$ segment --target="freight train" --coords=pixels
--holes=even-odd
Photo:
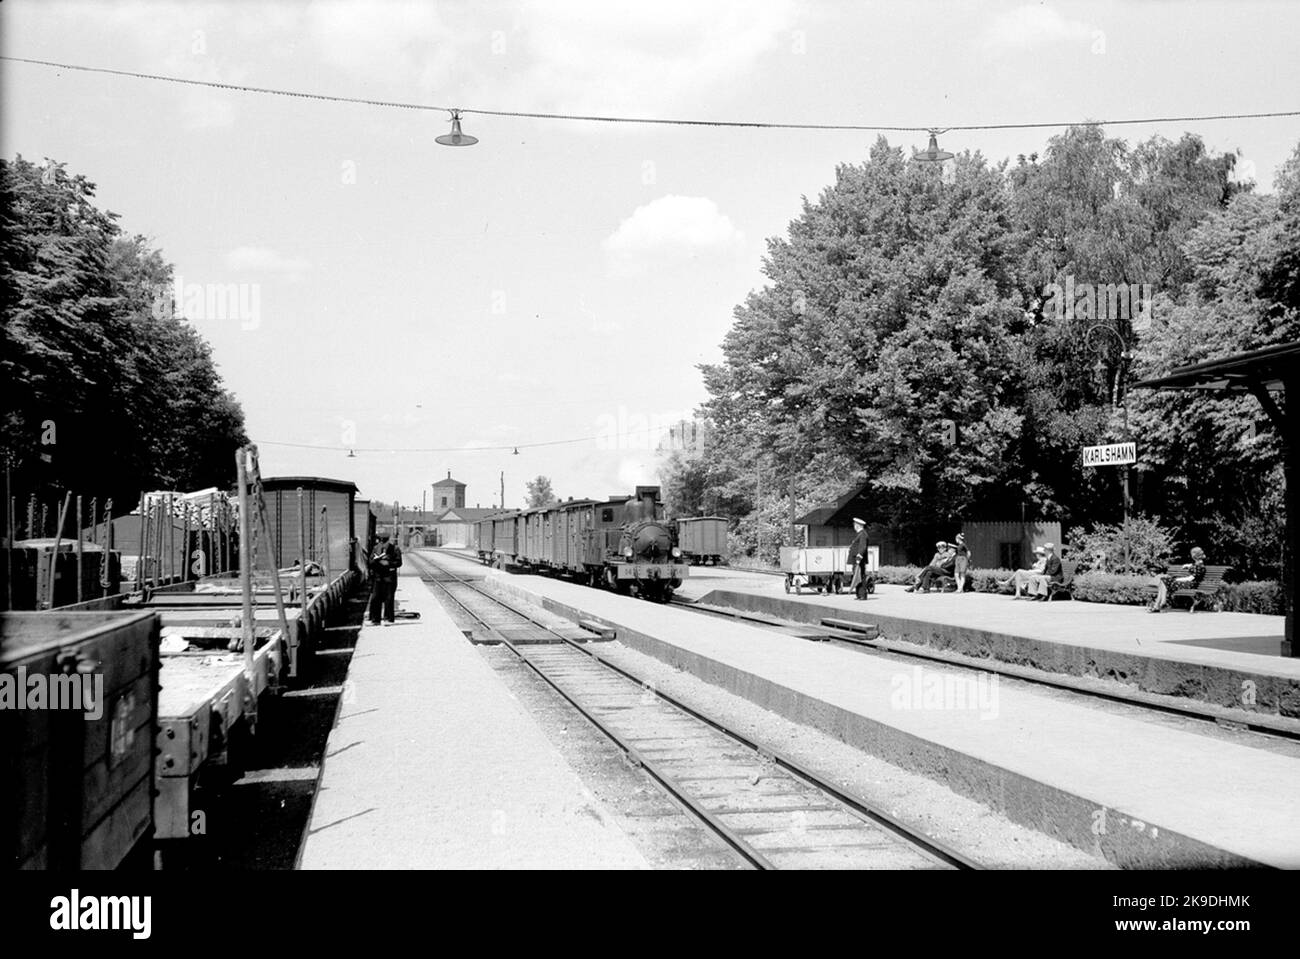
[[[664,603],[689,574],[689,564],[678,545],[675,525],[665,519],[658,486],[637,486],[634,496],[613,496],[606,500],[572,500],[538,508],[500,513],[481,520],[478,525],[478,556],[482,562],[504,569],[532,570],[571,576],[589,585]]]

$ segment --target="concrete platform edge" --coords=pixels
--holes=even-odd
[[[1123,868],[1186,869],[1256,868],[1262,864],[1186,835],[1135,818],[1120,809],[1107,808],[1085,796],[1041,782],[818,699],[763,677],[687,650],[603,617],[595,617],[616,629],[618,641],[793,721],[816,729],[904,769],[938,780],[959,794],[983,804],[1019,824],[1051,836]],[[508,573],[488,576],[485,585],[501,594],[537,604],[547,610],[572,619],[593,619],[590,613],[530,591],[503,579]]]
[[[868,608],[850,611],[729,590],[714,590],[702,597],[700,602],[747,612],[767,614],[792,621],[817,624],[826,616],[878,625],[881,638],[1054,673],[1120,682],[1149,693],[1187,698],[1219,707],[1242,710],[1242,690],[1250,688],[1255,699],[1251,712],[1300,719],[1300,680],[1261,672],[1254,672],[1137,653],[1128,654],[1107,649],[1046,641],[971,628],[875,614]]]

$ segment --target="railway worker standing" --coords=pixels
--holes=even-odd
[[[397,583],[397,570],[402,564],[402,552],[387,534],[380,534],[380,541],[370,560],[371,588],[369,603],[369,621],[371,625],[379,625],[382,612],[384,626],[395,622],[395,594]]]
[[[867,577],[867,565],[869,558],[869,542],[866,530],[865,520],[855,517],[853,520],[855,536],[848,550],[848,559],[853,567],[853,576],[849,587],[857,600],[864,600],[868,597],[865,589],[859,591],[858,586],[864,585]]]

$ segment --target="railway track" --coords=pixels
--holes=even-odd
[[[675,597],[671,605],[699,615],[736,620],[795,635],[804,634],[800,638],[828,641],[860,648],[869,653],[895,656],[956,668],[990,673],[1031,684],[1095,699],[1163,713],[1231,729],[1239,729],[1282,740],[1300,742],[1300,729],[1282,719],[1269,716],[1225,715],[1212,707],[1190,701],[1183,703],[1172,697],[1138,691],[1124,692],[1097,688],[1092,680],[1043,673],[1033,668],[987,660],[976,663],[960,657],[921,649],[903,649],[836,626],[785,621],[752,613],[702,605]]]
[[[689,815],[754,868],[967,869],[980,867],[962,854],[908,827],[880,808],[844,793],[793,761],[771,751],[659,691],[560,632],[538,622],[427,556],[414,556],[422,578],[436,589],[451,614],[480,641],[499,641],[622,751],[627,760],[655,780]]]

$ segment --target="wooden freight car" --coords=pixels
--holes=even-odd
[[[159,620],[152,612],[65,612],[3,613],[0,620],[0,825],[7,864],[23,869],[109,869],[118,867],[150,832],[155,767],[154,738],[159,682]]]
[[[12,550],[6,550],[0,556],[3,561],[12,563],[12,569],[6,571],[11,586],[0,599],[0,606],[12,595],[13,608],[17,610],[36,610],[63,606],[119,593],[121,585],[121,554],[90,543],[82,543],[79,561],[76,540],[46,538],[16,541]]]
[[[727,554],[727,530],[728,522],[725,517],[710,516],[684,517],[676,520],[679,545],[683,555],[693,565],[717,565],[723,562]]]
[[[299,517],[300,513],[298,489],[302,490],[301,504],[306,525],[305,540],[308,557],[331,571],[331,577],[351,567],[354,536],[354,510],[357,487],[350,481],[308,476],[264,477],[262,484],[267,509],[272,551],[278,567],[289,567],[300,555]]]

